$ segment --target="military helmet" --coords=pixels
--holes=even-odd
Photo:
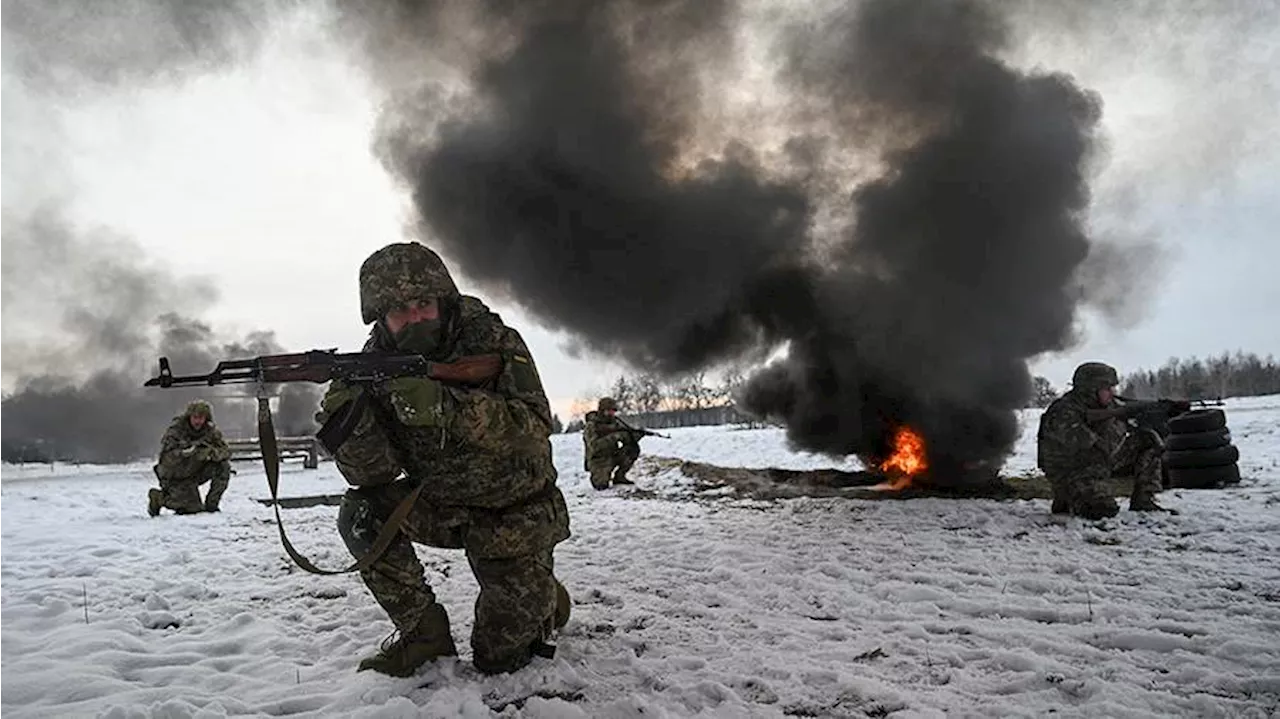
[[[618,407],[616,400],[611,397],[603,397],[598,401],[597,411],[601,412],[610,410],[617,411]]]
[[[211,405],[206,401],[199,398],[188,403],[184,412],[184,415],[189,418],[193,416],[201,415],[207,420],[212,420],[212,412]]]
[[[360,300],[363,323],[370,324],[376,322],[389,311],[414,300],[422,301],[432,298],[451,298],[458,295],[458,290],[448,270],[439,256],[427,247],[417,243],[392,243],[371,254],[361,266],[359,274]]]
[[[1087,362],[1078,366],[1073,373],[1072,382],[1073,387],[1088,390],[1096,390],[1115,386],[1120,384],[1118,374],[1115,368],[1107,364],[1099,362]]]

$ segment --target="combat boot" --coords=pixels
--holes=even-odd
[[[634,485],[634,483],[626,477],[626,471],[620,469],[615,472],[611,482],[615,485]]]
[[[572,602],[567,590],[559,580],[555,580],[556,602],[554,616],[554,625],[555,629],[559,629],[565,626],[570,618]]]
[[[1164,512],[1173,515],[1179,515],[1178,510],[1163,507],[1156,502],[1152,497],[1146,496],[1131,498],[1129,509],[1132,511],[1139,512]]]
[[[158,516],[163,506],[163,491],[153,488],[148,491],[148,514],[152,517]]]
[[[456,646],[451,635],[448,617],[444,608],[438,604],[431,604],[411,635],[395,632],[384,641],[378,653],[362,660],[357,671],[373,670],[383,674],[399,677],[411,676],[421,666],[440,657],[457,655]]]

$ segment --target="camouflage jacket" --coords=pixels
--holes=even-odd
[[[162,437],[158,464],[154,468],[159,479],[168,480],[190,479],[198,476],[206,463],[227,461],[230,457],[230,450],[221,432],[212,421],[207,421],[198,431],[191,426],[188,416],[184,414],[174,418]]]
[[[536,367],[518,331],[508,327],[477,298],[461,295],[446,334],[447,353],[432,359],[449,362],[465,355],[499,353],[504,366],[497,378],[481,388],[448,385],[427,378],[401,377],[368,388],[332,383],[323,400],[319,422],[365,392],[371,392],[371,403],[356,423],[354,431],[335,452],[336,465],[349,483],[359,486],[386,484],[403,474],[424,484],[422,500],[438,508],[476,508],[494,510],[525,504],[540,497],[549,497],[563,508],[563,500],[555,486],[557,475],[550,450],[551,412]],[[364,351],[383,351],[391,348],[376,327]]]
[[[584,451],[588,465],[594,460],[601,460],[611,457],[613,452],[617,449],[619,442],[626,441],[632,438],[632,434],[616,419],[597,411],[592,411],[585,414],[583,431]]]
[[[1071,390],[1050,404],[1041,417],[1037,438],[1037,465],[1048,475],[1059,475],[1091,467],[1111,468],[1116,454],[1127,432],[1127,427],[1123,421],[1114,417],[1091,423],[1086,418],[1087,409],[1100,409],[1097,402],[1085,393]]]

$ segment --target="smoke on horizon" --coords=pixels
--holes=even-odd
[[[178,83],[198,74],[228,69],[250,58],[259,48],[274,12],[286,6],[270,0],[238,0],[212,3],[169,0],[132,0],[101,7],[65,0],[4,0],[3,11],[5,96],[5,139],[3,273],[4,368],[3,443],[5,459],[41,457],[81,462],[121,462],[154,455],[165,426],[195,396],[211,400],[216,420],[228,437],[255,435],[255,407],[237,388],[194,390],[144,390],[141,383],[155,372],[157,356],[166,355],[183,371],[210,371],[218,360],[284,351],[271,332],[253,332],[242,338],[225,336],[200,319],[217,300],[217,289],[205,278],[179,278],[147,257],[133,241],[106,228],[75,227],[65,209],[76,193],[70,140],[60,122],[60,107],[88,94],[117,92],[150,84]],[[283,385],[277,401],[277,428],[284,434],[310,433],[319,393],[315,386]]]
[[[104,231],[79,232],[68,224],[55,208],[46,208],[29,218],[4,218],[3,321],[8,328],[4,351],[6,371],[16,377],[14,389],[2,398],[4,459],[40,457],[91,463],[123,462],[155,454],[164,427],[195,397],[211,400],[216,421],[228,437],[256,436],[256,406],[240,387],[161,390],[143,389],[142,382],[156,372],[158,356],[169,356],[175,367],[208,372],[220,360],[283,352],[272,332],[253,332],[242,338],[225,338],[197,318],[218,298],[210,284],[197,278],[178,278],[142,258],[133,243]],[[282,385],[276,407],[276,427],[283,436],[311,433],[319,397],[316,385]],[[13,327],[34,324],[36,330],[20,334]],[[9,262],[9,253],[24,258],[20,263]],[[57,320],[50,320],[49,306],[57,309]]]

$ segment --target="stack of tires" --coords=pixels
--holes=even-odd
[[[1232,443],[1230,433],[1226,425],[1225,414],[1221,409],[1202,409],[1185,413],[1169,420],[1170,434],[1165,438],[1164,467],[1167,473],[1169,486],[1192,489],[1210,489],[1239,483],[1240,475],[1238,467],[1239,451]]]

